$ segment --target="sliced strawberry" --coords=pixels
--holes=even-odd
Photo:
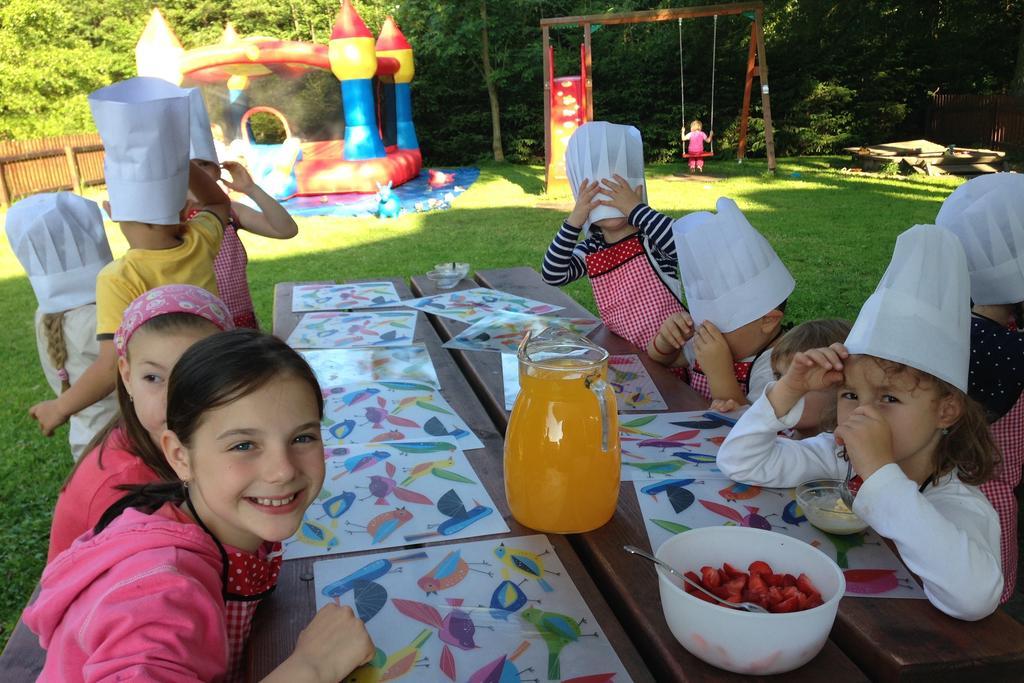
[[[786,613],[795,611],[798,609],[799,603],[798,597],[794,596],[776,604],[770,610],[776,613]]]
[[[716,604],[716,601],[711,597],[700,591],[694,590],[691,594],[692,596],[709,603]]]
[[[783,585],[787,587],[790,586],[796,586],[796,578],[791,574],[786,573],[783,578]]]
[[[768,574],[764,576],[765,582],[771,587],[779,587],[783,586],[783,575],[775,574]]]
[[[748,571],[751,575],[758,574],[770,575],[774,573],[771,567],[766,562],[760,561],[756,561],[749,564]]]
[[[767,595],[767,601],[769,605],[773,605],[777,604],[783,600],[783,596],[780,588],[773,586],[769,588]]]
[[[809,577],[805,574],[801,573],[798,577],[796,582],[796,586],[799,590],[808,595],[819,594],[819,591],[814,586]]]
[[[751,574],[746,587],[753,592],[766,592],[768,587],[762,574]]]
[[[685,577],[698,584],[702,583],[701,582],[701,578],[695,573],[691,571],[684,572]],[[696,592],[696,589],[689,584],[684,582],[684,590],[688,593]]]
[[[722,582],[722,577],[719,571],[709,566],[705,566],[701,568],[702,582],[704,586],[710,589],[720,586]]]
[[[728,563],[724,563],[722,569],[722,570],[726,575],[729,579],[734,579],[739,576],[745,576],[747,574],[737,569]]]

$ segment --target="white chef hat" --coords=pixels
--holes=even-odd
[[[904,364],[943,380],[966,392],[970,357],[970,317],[969,284],[966,257],[958,239],[949,231],[933,225],[916,225],[899,236],[889,265],[875,291],[863,305],[846,342],[850,354],[864,354]]]
[[[956,221],[966,208],[979,199],[990,192],[999,191],[1020,192],[1024,191],[1024,175],[1015,173],[995,173],[978,176],[964,183],[955,189],[943,202],[936,217],[935,224],[947,226]]]
[[[938,224],[952,231],[959,239],[965,251],[970,278],[971,297],[976,304],[1008,304],[1024,301],[1024,175],[1002,173],[978,177],[961,186],[945,202],[936,220]],[[976,184],[983,178],[991,179],[984,183]]]
[[[695,324],[699,325],[707,319],[723,332],[729,332],[760,318],[782,304],[795,289],[795,281],[770,244],[747,220],[734,201],[724,197],[717,200],[717,213],[697,212],[689,214],[673,223],[673,232],[686,301]]]
[[[565,159],[567,175],[574,197],[578,197],[579,187],[583,180],[599,182],[603,179],[612,179],[616,173],[627,180],[631,188],[642,185],[642,198],[646,202],[647,195],[644,174],[643,143],[640,132],[635,127],[599,121],[586,123],[575,131],[568,142]],[[623,217],[622,213],[613,207],[599,206],[593,210],[582,228],[586,230],[593,222],[607,218]],[[609,199],[608,195],[598,194],[598,199]]]
[[[11,247],[28,275],[42,313],[56,313],[95,302],[95,283],[98,272],[113,259],[104,230],[101,211],[96,203],[69,192],[35,194],[14,204],[6,215],[6,233]]]
[[[212,133],[210,121],[201,89],[197,87],[188,89],[189,99],[190,131],[190,158],[219,164],[219,157]]]
[[[110,197],[112,219],[116,221],[134,221],[162,225],[172,225],[179,222],[179,213],[185,203],[188,187],[189,157],[189,96],[187,91],[159,78],[137,77],[105,87],[90,94],[89,99],[92,115],[105,147],[104,173]]]

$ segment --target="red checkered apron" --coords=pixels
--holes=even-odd
[[[654,270],[637,233],[605,249],[586,256],[587,271],[601,318],[610,331],[624,338],[644,351],[657,334],[662,324],[670,315],[683,311],[683,306]]]
[[[989,427],[1003,459],[991,479],[980,487],[997,512],[1001,527],[1001,544],[1002,565],[1005,582],[1001,602],[1008,600],[1016,584],[1018,552],[1017,547],[1017,530],[1018,506],[1014,490],[1020,484],[1024,465],[1024,395],[1022,395],[1008,413]]]
[[[713,400],[707,376],[703,372],[698,363],[694,362],[690,369],[690,376],[689,383],[692,388],[709,402]],[[733,363],[735,377],[742,387],[745,397],[749,392],[749,379],[752,368],[757,359],[760,355],[760,353],[751,361],[737,361]]]
[[[246,274],[247,264],[247,252],[237,233],[239,223],[235,212],[231,211],[229,219],[224,229],[221,245],[213,264],[219,295],[231,314],[235,327],[258,329]],[[193,209],[188,216],[189,220],[198,213],[199,209]]]
[[[251,629],[253,617],[260,602],[276,586],[283,554],[281,543],[263,544],[257,555],[229,547],[221,549],[227,559],[224,581],[225,612],[229,652],[226,682],[245,681],[244,651]]]

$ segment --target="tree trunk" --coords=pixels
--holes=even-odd
[[[484,78],[488,93],[490,105],[492,126],[492,148],[495,161],[504,161],[503,149],[501,140],[500,109],[497,90],[494,81],[489,52],[489,40],[487,24],[487,13],[486,0],[481,0],[480,9],[482,21],[481,36],[481,55]]]
[[[1024,21],[1022,21],[1021,30],[1018,41],[1018,49],[1016,63],[1012,80],[1010,86],[1010,94],[1018,96],[1024,96]]]

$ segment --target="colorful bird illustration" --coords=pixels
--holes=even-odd
[[[695,479],[669,479],[671,480],[662,481],[642,487],[640,492],[648,494],[656,499],[658,493],[666,492],[669,501],[672,506],[675,513],[681,513],[691,506],[695,500],[694,494],[685,487],[690,484],[694,483]]]
[[[782,514],[782,520],[797,527],[802,523],[807,521],[807,519],[804,515],[796,500],[791,500],[784,508]]]
[[[707,509],[723,517],[740,526],[768,530],[772,530],[773,526],[766,517],[774,516],[774,513],[764,516],[758,514],[759,508],[750,506],[744,506],[749,513],[745,515],[732,508],[722,504],[701,499],[699,502]]]
[[[362,454],[351,456],[344,461],[342,471],[335,475],[331,480],[336,480],[347,474],[352,474],[371,467],[384,460],[388,459],[391,455],[386,451],[378,450],[367,454]]]
[[[717,461],[716,456],[697,452],[679,451],[670,453],[670,456],[677,458],[696,467],[707,464],[714,465]]]
[[[615,680],[616,673],[600,673],[596,674],[586,675],[569,679],[562,679],[562,683],[611,683]]]
[[[369,489],[369,495],[359,500],[376,497],[375,505],[389,505],[387,498],[390,494],[404,502],[429,505],[433,505],[433,501],[425,495],[398,486],[394,477],[396,468],[392,462],[385,462],[386,475],[372,475],[368,487],[356,487]]]
[[[331,435],[340,441],[352,433],[356,425],[355,420],[347,419],[337,423],[332,423],[328,425],[328,430]]]
[[[413,519],[413,514],[403,507],[391,510],[380,514],[371,519],[367,525],[357,531],[345,530],[351,534],[365,532],[371,536],[373,545],[386,539],[396,530]],[[363,526],[346,520],[346,526],[359,527]]]
[[[380,392],[380,390],[375,388],[366,388],[359,390],[342,395],[340,400],[347,406],[352,406],[370,398]]]
[[[394,441],[404,439],[405,435],[400,431],[393,430],[376,435],[370,440],[370,443],[381,443]]]
[[[364,416],[373,429],[384,429],[383,424],[385,421],[396,426],[410,428],[420,428],[419,423],[409,419],[393,415],[387,408],[387,401],[382,397],[378,397],[377,402],[377,406],[370,406],[365,409]]]
[[[676,448],[683,446],[700,447],[700,442],[688,442],[699,435],[700,430],[693,430],[686,430],[666,436],[640,441],[637,445],[641,447],[657,448],[663,450],[670,448]]]
[[[648,473],[652,478],[654,474],[661,474],[665,475],[674,473],[682,467],[682,462],[675,460],[668,460],[666,461],[660,461],[633,463],[622,463],[623,466],[633,467]]]
[[[449,646],[468,651],[477,648],[475,641],[476,626],[469,613],[461,609],[462,599],[448,599],[448,605],[452,608],[443,617],[437,609],[429,604],[397,598],[393,598],[392,603],[400,613],[414,620],[428,625],[438,631],[439,638],[443,643],[440,669],[454,682],[457,678],[456,662]],[[494,629],[490,625],[482,628]]]
[[[480,562],[469,563],[461,557],[461,549],[451,551],[434,567],[417,581],[417,585],[424,590],[427,595],[436,594],[441,590],[446,590],[460,583],[467,575],[470,570],[485,574],[489,577],[493,576],[493,572],[472,568],[470,564],[482,565],[490,568],[490,564],[484,561]]]
[[[378,559],[371,562],[345,577],[332,582],[323,588],[321,592],[326,598],[335,599],[353,589],[355,582],[360,581],[373,581],[391,572],[398,573],[402,572],[402,567],[395,568],[394,565],[403,563],[416,561],[427,557],[427,553],[420,551],[402,556]]]
[[[321,503],[324,514],[319,519],[326,517],[330,517],[332,528],[336,528],[338,519],[346,512],[350,509],[355,499],[354,492],[344,491],[337,495],[331,496]]]
[[[457,439],[462,438],[469,435],[470,433],[460,428],[456,428],[449,430],[437,417],[432,417],[423,424],[423,429],[428,435],[437,437],[444,436],[451,436]]]
[[[296,534],[294,539],[311,546],[329,549],[336,547],[339,543],[339,540],[331,530],[317,522],[304,517]]]
[[[512,654],[502,656],[490,662],[470,676],[467,683],[523,683],[522,674],[532,671],[532,666],[522,670],[517,669],[513,663],[515,659],[522,655],[530,645],[529,641],[523,641]],[[537,679],[532,679],[534,683],[537,683]]]
[[[715,436],[711,437],[707,437],[705,440],[717,446],[721,446],[721,445],[727,437],[723,436]]]
[[[886,593],[901,587],[910,588],[909,583],[904,579],[900,579],[894,569],[847,569],[843,571],[846,581],[846,589],[848,593],[863,595],[877,595]]]
[[[741,500],[748,500],[757,496],[761,493],[762,489],[760,486],[737,483],[733,483],[717,492],[725,501],[734,502]]]
[[[474,623],[469,613],[461,608],[462,599],[447,599],[450,608],[444,617],[433,605],[399,598],[392,598],[391,602],[399,612],[408,617],[438,630],[439,637],[442,642],[463,650],[471,650],[478,647],[475,642],[475,634],[477,627]]]
[[[559,573],[545,569],[542,557],[551,551],[547,550],[539,554],[524,550],[507,547],[502,543],[493,550],[495,555],[505,566],[502,570],[503,579],[509,579],[509,569],[513,570],[530,578],[535,579],[545,592],[553,592],[554,588],[543,578],[546,572],[560,577]]]
[[[447,458],[419,463],[410,469],[406,470],[410,473],[401,483],[402,486],[407,486],[422,477],[431,474],[443,479],[458,481],[465,483],[476,483],[471,480],[455,473],[447,472],[448,468],[454,467],[455,463],[455,459],[452,455]],[[458,477],[452,480],[452,476]]]
[[[518,616],[535,627],[548,648],[548,680],[560,680],[560,653],[568,645],[578,641],[580,637],[598,637],[597,633],[589,634],[582,634],[581,625],[586,622],[584,618],[579,620],[564,614],[543,611],[538,608],[531,607],[526,609]]]
[[[449,519],[439,524],[429,524],[427,528],[433,531],[416,534],[406,535],[404,540],[411,542],[434,536],[446,536],[458,533],[476,522],[492,513],[493,509],[474,501],[475,506],[467,511],[462,501],[454,489],[450,489],[438,499],[437,506],[438,511]]]
[[[490,612],[493,618],[507,621],[509,616],[524,606],[530,601],[521,587],[528,579],[523,579],[518,584],[506,579],[497,586],[492,594],[490,602]],[[539,600],[532,600],[539,603]]]
[[[420,650],[432,634],[431,629],[423,629],[413,640],[410,644],[398,650],[388,657],[380,668],[381,672],[378,680],[382,683],[386,681],[396,680],[404,676],[412,670],[415,666],[426,665],[426,663],[421,664]]]

